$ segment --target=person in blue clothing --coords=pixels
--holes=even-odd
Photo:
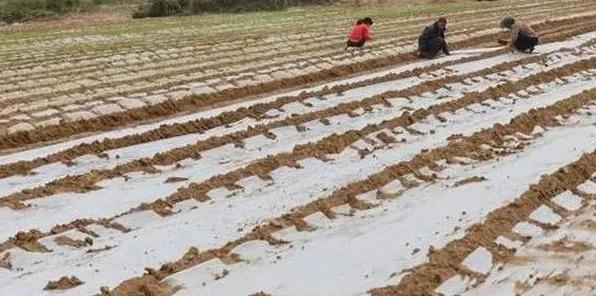
[[[425,27],[422,33],[418,39],[418,52],[419,56],[423,57],[428,59],[433,58],[441,51],[447,55],[451,54],[450,53],[445,38],[445,33],[447,22],[446,18],[442,17],[435,22],[429,26]]]

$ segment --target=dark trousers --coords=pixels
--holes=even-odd
[[[443,38],[439,37],[437,37],[432,39],[428,40],[423,45],[420,41],[419,44],[419,50],[425,58],[430,59],[428,58],[433,58],[442,50],[445,54],[449,54],[449,50],[448,50],[446,42]]]
[[[538,42],[538,38],[536,37],[530,37],[523,34],[518,34],[517,41],[516,39],[515,46],[518,50],[523,51],[529,50],[530,52],[533,51]]]
[[[349,47],[361,47],[365,44],[366,40],[364,39],[357,41],[353,41],[348,39],[346,44],[346,48]]]

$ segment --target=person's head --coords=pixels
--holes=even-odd
[[[446,18],[442,17],[440,17],[437,21],[437,23],[439,27],[439,28],[444,29],[446,28],[447,22]]]
[[[515,19],[511,17],[507,17],[503,19],[500,24],[500,27],[503,28],[511,29],[511,28],[515,22]]]
[[[364,24],[363,23],[363,19],[358,19],[356,23],[356,25]]]
[[[369,17],[364,17],[366,18],[362,19],[363,23],[368,25],[369,26],[373,25],[373,20]]]

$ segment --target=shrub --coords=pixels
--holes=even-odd
[[[285,9],[289,6],[307,5],[316,4],[329,4],[335,2],[334,0],[244,0],[240,1],[236,0],[150,0],[149,2],[139,5],[133,14],[133,18],[150,17],[167,16],[177,14],[197,14],[209,12],[235,12],[258,11],[272,11]]]
[[[167,16],[174,15],[182,13],[182,7],[180,3],[176,0],[152,0],[150,5],[149,12],[148,16],[152,17],[163,16]]]
[[[7,0],[0,3],[0,21],[8,23],[27,21],[42,18],[54,18],[61,14],[76,12],[85,12],[91,10],[94,5],[92,0]]]
[[[144,18],[149,17],[149,14],[150,6],[148,3],[144,3],[139,5],[138,5],[133,12],[132,17],[136,19],[137,18]]]

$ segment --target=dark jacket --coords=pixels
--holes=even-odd
[[[435,22],[424,29],[418,40],[418,45],[420,50],[424,50],[428,45],[430,40],[434,39],[439,37],[445,39],[444,30],[440,28],[437,22]]]

